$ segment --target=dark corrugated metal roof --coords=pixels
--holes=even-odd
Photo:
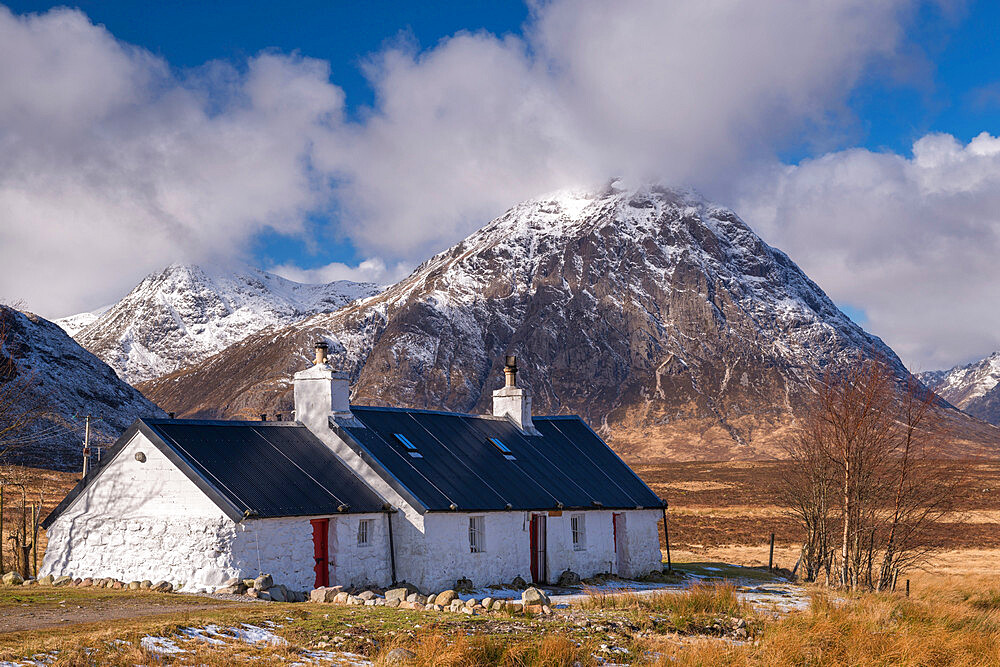
[[[302,425],[276,422],[247,422],[144,419],[145,423],[172,449],[233,504],[260,517],[337,514],[344,505],[351,512],[374,512],[382,510],[385,502],[338,459],[334,453]]]
[[[48,527],[101,472],[138,431],[142,433],[233,520],[239,520],[246,515],[261,518],[338,514],[343,505],[348,513],[382,512],[385,502],[304,426],[292,423],[266,422],[140,419],[120,438],[113,449],[106,454],[100,466],[90,472],[45,519],[44,526]]]
[[[338,429],[388,473],[384,478],[406,497],[413,496],[430,511],[449,511],[453,504],[462,511],[554,509],[562,505],[565,509],[602,507],[609,508],[662,507],[662,502],[579,417],[536,417],[533,422],[540,435],[527,437],[508,419],[418,410],[351,406],[354,416],[363,426],[338,419]],[[396,437],[397,432],[414,444],[422,457],[414,459]],[[513,461],[489,440],[495,436],[510,450]]]

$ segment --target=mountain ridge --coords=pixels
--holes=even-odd
[[[324,284],[298,283],[259,269],[240,267],[237,271],[210,270],[197,265],[173,264],[161,271],[149,274],[121,300],[100,312],[79,314],[56,321],[66,329],[73,330],[75,339],[115,369],[121,378],[135,384],[199,362],[260,329],[274,324],[289,324],[315,313],[335,310],[356,299],[371,296],[382,290],[380,285],[342,280]]]
[[[520,203],[464,240],[424,262],[410,276],[375,296],[285,327],[269,326],[196,365],[138,386],[179,415],[216,416],[292,411],[290,375],[307,364],[316,338],[328,340],[335,362],[351,373],[354,404],[390,405],[487,413],[505,353],[518,354],[522,381],[532,392],[536,413],[580,413],[630,458],[743,459],[776,457],[811,391],[810,383],[823,368],[854,355],[878,354],[904,376],[910,376],[891,348],[849,319],[784,253],[765,244],[733,211],[706,201],[691,191],[654,185],[628,188],[613,185],[599,191],[563,192]]]
[[[1000,427],[1000,350],[981,360],[944,370],[919,373],[917,377],[940,396],[965,412],[977,418]]]
[[[26,387],[23,398],[25,405],[37,405],[53,415],[35,422],[25,430],[16,434],[21,446],[11,451],[9,459],[22,464],[65,470],[79,470],[82,464],[83,433],[83,415],[92,415],[91,434],[93,444],[106,446],[113,442],[139,417],[167,417],[166,413],[131,386],[120,379],[114,370],[77,343],[57,325],[36,315],[0,305],[0,328],[6,333],[0,355],[15,362],[19,379],[8,377]]]

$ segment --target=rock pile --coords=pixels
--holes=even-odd
[[[496,599],[491,597],[460,599],[458,590],[452,589],[425,595],[410,584],[403,584],[387,590],[370,589],[358,592],[347,591],[341,586],[315,588],[309,595],[310,602],[362,606],[375,606],[413,610],[461,613],[472,616],[487,613],[530,613],[548,615],[553,613],[550,600],[546,593],[535,587],[529,587],[524,590],[520,600]]]
[[[274,584],[272,576],[268,574],[263,574],[253,579],[242,579],[234,578],[227,581],[225,585],[215,590],[215,593],[234,595],[244,595],[248,597],[266,601],[287,602],[305,602],[308,596],[305,592],[292,590],[281,584]]]
[[[7,572],[0,580],[4,585],[11,586],[18,585],[23,586],[80,587],[104,588],[120,590],[147,590],[165,593],[173,592],[175,588],[173,584],[164,580],[154,584],[151,580],[125,582],[112,578],[73,578],[69,576],[59,576],[47,575],[34,579],[25,579],[16,572]]]

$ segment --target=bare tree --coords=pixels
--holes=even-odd
[[[954,508],[954,502],[964,478],[954,469],[930,458],[937,444],[946,437],[936,397],[912,380],[900,381],[887,363],[877,359],[859,359],[830,372],[818,388],[815,400],[795,442],[788,449],[793,468],[785,483],[783,502],[806,528],[806,539],[803,551],[806,578],[814,580],[823,567],[829,575],[835,566],[839,585],[852,590],[862,588],[884,590],[893,587],[900,571],[918,564],[933,548],[932,531],[936,522]]]

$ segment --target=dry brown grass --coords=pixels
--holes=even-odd
[[[586,642],[578,642],[561,635],[551,634],[535,639],[493,636],[466,637],[462,636],[452,639],[440,634],[423,635],[419,643],[403,646],[416,654],[412,661],[405,663],[414,667],[571,667],[578,664],[588,666],[599,664],[594,655],[595,646]],[[394,645],[382,650],[373,662],[379,667],[397,664],[386,659]]]

